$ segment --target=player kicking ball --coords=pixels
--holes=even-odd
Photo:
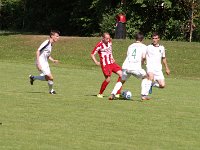
[[[122,78],[120,82],[117,82],[109,98],[109,100],[114,100],[117,92],[128,79],[131,75],[136,76],[134,77],[140,78],[142,79],[141,88],[141,99],[144,100],[149,100],[150,98],[148,97],[149,91],[151,85],[151,81],[149,80],[148,80],[146,72],[143,68],[142,70],[142,65],[144,62],[146,55],[146,50],[147,46],[142,43],[142,42],[144,38],[143,34],[139,32],[139,33],[136,34],[135,37],[136,42],[135,42],[128,47],[127,56],[122,66]]]
[[[52,61],[54,63],[58,63],[58,60],[53,59],[50,54],[51,54],[52,49],[52,45],[53,43],[58,41],[59,37],[59,31],[51,31],[50,34],[50,38],[44,41],[40,46],[36,52],[36,66],[40,73],[40,75],[38,76],[29,75],[30,80],[30,84],[33,85],[33,83],[35,80],[46,81],[48,82],[49,89],[49,93],[52,94],[56,94],[55,90],[53,88],[53,83],[54,85],[53,79],[53,75],[51,73],[48,61],[48,59]]]

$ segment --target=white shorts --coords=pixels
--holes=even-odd
[[[42,66],[42,68],[40,72],[41,75],[50,75],[51,74],[50,67],[48,66]]]
[[[160,71],[162,70],[158,71],[152,69],[148,69],[147,67],[147,73],[151,73],[149,72],[153,73],[155,82],[157,80],[164,80],[165,79],[162,71]]]
[[[131,75],[135,76],[137,78],[141,78],[141,79],[145,77],[146,77],[146,71],[143,69],[136,70],[132,70],[122,69],[122,80],[126,81]]]
[[[46,75],[50,75],[51,73],[50,68],[48,62],[44,63],[45,62],[41,63],[40,62],[41,68],[40,75],[42,76]],[[37,68],[37,63],[36,66]]]

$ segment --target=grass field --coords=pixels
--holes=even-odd
[[[125,84],[124,89],[129,89],[133,95],[133,100],[119,100],[111,101],[107,100],[117,78],[113,75],[112,81],[105,92],[106,97],[102,100],[95,97],[99,90],[103,77],[101,70],[92,63],[89,56],[92,49],[100,38],[61,37],[61,39],[54,48],[52,55],[62,61],[58,66],[51,64],[51,68],[55,79],[55,88],[58,93],[57,95],[49,95],[47,91],[47,83],[36,81],[32,87],[29,83],[28,76],[30,73],[37,74],[34,64],[34,59],[35,51],[46,36],[18,35],[9,35],[7,36],[0,36],[0,87],[1,91],[0,98],[0,150],[34,150],[39,149],[43,150],[58,149],[69,150],[73,149],[90,150],[151,150],[198,150],[200,146],[200,133],[199,129],[200,125],[200,96],[198,91],[200,83],[199,76],[199,69],[200,43],[168,42],[166,41],[162,42],[167,49],[168,61],[172,72],[171,76],[166,78],[167,86],[165,90],[153,89],[152,101],[140,102],[140,80],[132,78]],[[115,59],[121,64],[125,58],[127,46],[133,41],[129,40],[114,40],[113,43]],[[145,42],[150,43],[147,39]]]

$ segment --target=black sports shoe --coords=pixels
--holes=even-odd
[[[34,81],[34,76],[33,75],[29,75],[30,83],[32,86]]]
[[[52,91],[50,91],[49,94],[53,94],[51,95],[57,94],[54,90]]]

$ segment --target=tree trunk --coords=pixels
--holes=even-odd
[[[190,27],[190,33],[189,42],[193,42],[192,41],[193,27],[193,20],[194,6],[194,0],[192,1],[191,14]]]

